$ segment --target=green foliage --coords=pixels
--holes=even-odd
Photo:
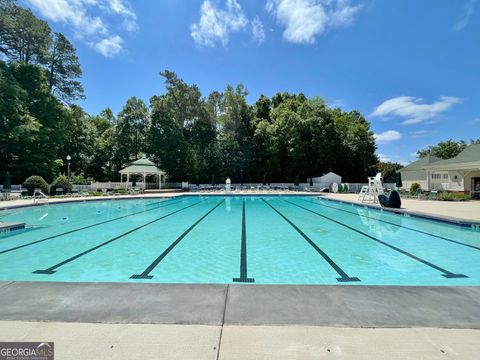
[[[411,195],[415,195],[418,189],[421,189],[421,187],[419,183],[412,183],[410,186],[410,193]]]
[[[426,157],[424,156],[430,155],[438,157],[444,159],[448,159],[452,158],[456,156],[465,149],[469,145],[465,140],[455,141],[450,139],[450,140],[440,142],[436,145],[430,145],[427,149],[416,151],[419,158]],[[480,139],[472,140],[474,139],[470,140],[470,144],[475,144],[480,143]]]
[[[470,200],[470,196],[462,193],[450,192],[440,192],[437,196],[436,200],[445,201],[468,201]]]
[[[47,183],[41,176],[36,175],[32,176],[31,176],[24,181],[23,186],[23,187],[28,189],[28,193],[30,197],[31,196],[33,195],[36,188],[40,188],[41,190],[44,194],[48,194],[49,187]]]
[[[88,185],[94,182],[95,181],[94,179],[89,177],[85,177],[83,173],[81,173],[77,175],[74,174],[70,176],[70,183],[74,185]]]
[[[375,168],[375,172],[381,172],[383,177],[383,182],[386,183],[396,183],[397,177],[397,171],[401,169],[403,167],[402,165],[398,163],[388,162],[379,162],[374,166]]]
[[[6,1],[2,0],[0,3],[0,53],[2,53],[9,59],[13,61],[28,63],[43,63],[51,41],[51,32],[50,28],[46,22],[39,19],[28,9],[28,10],[16,5],[13,1]]]
[[[50,185],[50,195],[55,195],[56,193],[56,189],[58,188],[62,188],[64,194],[69,193],[71,193],[72,189],[72,184],[69,179],[65,176],[63,175],[59,175]]]
[[[375,142],[368,122],[358,111],[346,112],[326,107],[324,99],[317,97],[308,98],[303,94],[278,93],[270,98],[263,95],[251,106],[246,102],[248,93],[244,85],[228,86],[223,92],[214,91],[204,99],[197,85],[188,84],[173,72],[166,70],[161,73],[166,89],[165,94],[151,97],[149,107],[136,97],[129,98],[117,117],[109,108],[94,116],[85,113],[81,107],[70,102],[83,98],[83,89],[79,79],[82,73],[75,48],[62,33],[52,33],[46,22],[35,17],[32,12],[9,0],[0,0],[0,53],[7,62],[0,60],[0,172],[10,171],[14,183],[33,173],[39,174],[49,181],[59,173],[67,173],[66,157],[71,155],[70,168],[72,173],[82,173],[82,178],[74,176],[73,181],[79,183],[89,182],[94,178],[98,181],[118,180],[118,171],[144,153],[168,173],[169,181],[209,182],[213,176],[220,184],[228,176],[235,182],[259,182],[266,178],[271,182],[298,181],[330,171],[341,174],[347,182],[365,181],[368,169],[377,163]]]
[[[45,58],[45,65],[48,72],[48,85],[51,92],[67,103],[73,100],[81,99],[85,98],[82,84],[77,80],[82,76],[82,72],[78,58],[76,54],[76,50],[66,37],[60,33],[54,33],[52,39],[50,48]]]

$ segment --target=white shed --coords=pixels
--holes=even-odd
[[[324,183],[322,184],[329,183],[341,183],[342,181],[342,177],[332,172],[330,172],[328,173],[323,175],[319,177],[313,177],[312,179],[313,183]]]

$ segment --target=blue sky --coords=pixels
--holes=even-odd
[[[338,106],[345,110],[358,109],[368,118],[377,137],[378,153],[382,159],[406,163],[414,159],[417,149],[451,138],[467,140],[480,137],[480,0],[391,0],[187,0],[20,0],[54,29],[67,35],[76,46],[83,70],[83,81],[87,98],[81,105],[91,114],[97,114],[107,106],[117,113],[129,97],[136,96],[148,101],[152,95],[163,93],[164,89],[159,72],[165,69],[173,70],[187,82],[197,84],[206,97],[211,90],[223,90],[227,84],[243,83],[249,91],[248,99],[252,104],[261,93],[270,96],[278,91],[303,92],[308,96],[322,96],[331,106]]]

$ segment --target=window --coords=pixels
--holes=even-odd
[[[436,180],[440,180],[442,179],[447,180],[449,178],[448,173],[433,173],[432,175],[431,173],[431,178]]]

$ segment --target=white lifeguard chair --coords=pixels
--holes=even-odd
[[[384,194],[383,188],[382,177],[382,173],[377,173],[376,177],[368,177],[368,185],[363,186],[359,194],[358,200],[362,202],[369,202],[378,203],[378,195]]]

